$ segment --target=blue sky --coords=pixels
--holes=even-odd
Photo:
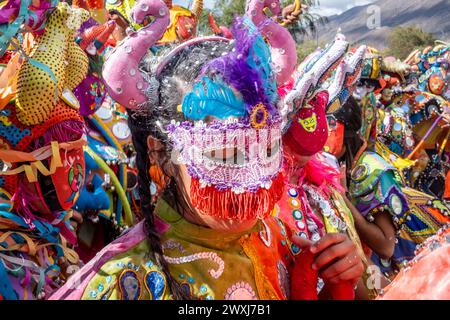
[[[356,5],[362,5],[374,2],[374,0],[320,0],[320,5],[318,8],[314,8],[313,11],[325,16],[327,16],[335,14],[339,14],[351,8]],[[191,0],[174,0],[174,3],[180,4],[184,6],[190,3]],[[215,2],[224,0],[205,0],[205,7],[211,7]]]

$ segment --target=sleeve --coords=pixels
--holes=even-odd
[[[394,170],[387,170],[382,173],[376,183],[370,191],[364,194],[353,196],[353,201],[355,206],[368,221],[373,221],[376,214],[382,212],[388,212],[393,218],[394,225],[396,225],[400,218],[404,216],[409,209],[407,201],[402,191],[402,189]]]

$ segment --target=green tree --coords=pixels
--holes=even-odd
[[[435,40],[432,34],[425,32],[417,26],[408,26],[406,27],[395,27],[389,35],[388,40],[389,48],[387,51],[390,55],[394,56],[402,60],[406,58],[413,50],[418,49],[422,49],[429,45],[433,45]]]
[[[221,1],[217,1],[212,11],[216,18],[217,23],[228,27],[232,25],[235,16],[245,14],[247,0],[225,0]],[[299,19],[296,23],[291,24],[288,28],[298,42],[302,35],[315,32],[318,25],[324,24],[327,20],[325,17],[305,11],[301,15]],[[311,7],[320,3],[316,0],[302,0],[302,4]],[[282,0],[281,3],[283,7],[293,4],[294,0]]]
[[[221,1],[217,1],[214,7],[213,12],[216,17],[218,24],[223,25],[228,27],[232,25],[233,22],[236,15],[243,15],[245,12],[246,4],[247,0],[223,0]]]

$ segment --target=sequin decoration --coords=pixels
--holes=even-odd
[[[23,130],[12,123],[9,119],[11,115],[11,110],[7,109],[0,111],[0,141],[6,141],[14,147],[16,147],[22,139],[26,136],[31,136],[31,132],[28,128]]]
[[[391,196],[390,201],[390,205],[393,211],[396,215],[400,215],[403,211],[403,207],[400,198],[396,195],[395,194]]]
[[[190,263],[194,261],[206,259],[206,260],[210,260],[214,262],[219,266],[217,270],[212,269],[208,270],[209,274],[215,279],[218,279],[223,273],[225,266],[225,262],[217,253],[213,252],[201,252],[196,254],[180,257],[170,257],[165,255],[164,257],[169,264],[179,264]]]
[[[351,178],[356,181],[361,181],[367,177],[369,171],[367,166],[365,164],[361,164],[354,168],[352,172],[351,173]]]
[[[290,283],[289,274],[286,267],[285,266],[281,261],[278,261],[277,266],[278,272],[278,276],[279,284],[283,294],[286,299],[289,299],[290,295]]]
[[[127,269],[122,272],[119,278],[119,287],[121,294],[122,300],[139,300],[141,297],[141,284],[135,271],[130,269]]]
[[[150,271],[146,273],[145,278],[145,286],[148,291],[151,295],[152,300],[161,300],[161,299],[164,295],[166,288],[166,279],[163,273],[162,273],[158,271]]]
[[[271,232],[269,228],[266,223],[262,220],[262,223],[264,227],[264,230],[261,230],[259,233],[260,238],[267,247],[270,247],[271,243]]]
[[[238,282],[227,289],[225,297],[224,296],[225,300],[257,300],[257,297],[255,292],[251,286],[251,285],[245,282]]]

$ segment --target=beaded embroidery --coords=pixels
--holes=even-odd
[[[122,300],[140,300],[142,293],[141,286],[141,282],[138,277],[137,272],[131,269],[125,269],[121,274],[119,278],[119,287],[121,294]]]
[[[146,288],[150,294],[152,300],[159,300],[163,297],[166,290],[166,279],[163,273],[159,271],[148,271],[146,274],[144,279],[145,279],[144,283]]]
[[[182,257],[178,257],[174,258],[172,257],[164,256],[166,260],[169,264],[180,264],[189,263],[194,261],[206,259],[215,262],[218,266],[217,270],[211,269],[210,268],[209,273],[214,279],[218,279],[223,273],[225,267],[225,263],[223,259],[218,256],[216,252],[202,252]]]
[[[227,292],[225,296],[225,300],[257,300],[257,297],[255,292],[251,286],[251,285],[245,282],[238,282],[227,289]]]

